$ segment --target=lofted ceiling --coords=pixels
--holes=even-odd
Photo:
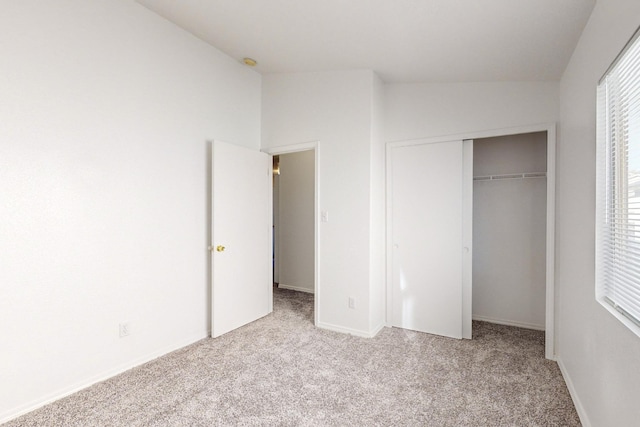
[[[240,61],[247,56],[258,61],[256,69],[261,74],[359,69],[372,69],[386,82],[552,81],[560,79],[596,0],[179,0],[135,0],[144,6]]]

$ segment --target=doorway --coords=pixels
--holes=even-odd
[[[309,293],[314,293],[314,219],[315,183],[315,154],[313,150],[297,152],[273,156],[274,171],[273,188],[273,256],[274,285],[280,288]]]
[[[546,132],[530,133],[478,139],[474,139],[473,228],[473,319],[531,329],[545,330],[545,291],[546,179],[547,171]]]
[[[273,201],[273,281],[280,288],[314,294],[314,325],[318,320],[319,301],[318,270],[319,261],[318,240],[318,163],[318,142],[298,144],[263,150],[274,157]]]

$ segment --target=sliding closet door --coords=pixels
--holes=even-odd
[[[454,141],[405,146],[390,146],[389,170],[390,212],[392,263],[390,319],[393,326],[451,337],[459,338],[463,337],[463,258],[471,256],[463,241],[463,207],[465,176],[463,141]]]

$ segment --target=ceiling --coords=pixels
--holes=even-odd
[[[596,0],[179,0],[136,0],[141,4],[240,61],[247,56],[258,61],[256,71],[263,74],[358,69],[372,69],[386,82],[552,81],[560,79]]]

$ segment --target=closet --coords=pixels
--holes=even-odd
[[[387,182],[387,321],[390,326],[457,338],[472,338],[472,319],[545,331],[545,357],[554,357],[554,242],[555,124],[515,129],[464,135],[459,139],[445,137],[392,142],[387,144],[386,160]]]
[[[473,208],[472,319],[541,330],[545,329],[546,268],[547,163],[547,131],[488,138],[473,139]]]

